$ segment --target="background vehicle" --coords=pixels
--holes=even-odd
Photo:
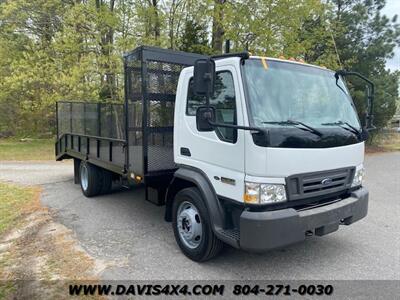
[[[327,69],[291,61],[260,57],[249,57],[249,53],[229,54],[211,57],[149,47],[140,47],[125,56],[125,104],[109,104],[62,102],[57,103],[57,129],[56,160],[74,158],[75,183],[80,182],[84,194],[89,197],[109,191],[114,178],[145,184],[146,199],[158,205],[166,205],[165,219],[172,223],[177,243],[185,255],[196,261],[204,261],[218,254],[224,243],[250,251],[263,251],[301,241],[309,234],[323,235],[336,231],[341,224],[349,225],[366,216],[368,207],[368,192],[362,185],[363,176],[364,142],[367,136],[367,129],[372,127],[373,84],[359,74],[341,71],[336,73]],[[362,127],[342,77],[355,74],[369,83],[367,124]]]

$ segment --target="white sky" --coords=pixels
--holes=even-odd
[[[382,9],[382,13],[389,17],[390,19],[395,15],[397,14],[398,16],[397,22],[400,22],[400,0],[386,0],[386,4],[383,10]],[[395,56],[391,59],[387,61],[386,66],[392,70],[400,70],[400,49],[398,46],[395,50]]]

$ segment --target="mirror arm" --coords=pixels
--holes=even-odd
[[[377,128],[373,125],[373,106],[375,90],[375,86],[373,82],[361,74],[357,72],[351,71],[339,70],[335,72],[335,77],[337,81],[340,75],[341,76],[355,76],[363,80],[369,85],[370,89],[368,89],[367,97],[368,101],[367,106],[368,106],[366,120],[366,126],[369,130],[373,130]]]
[[[253,131],[261,133],[265,132],[260,128],[254,127],[243,126],[220,123],[213,122],[209,120],[209,124],[215,127],[221,127],[228,128],[239,129]]]

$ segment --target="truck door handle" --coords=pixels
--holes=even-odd
[[[181,147],[180,149],[180,153],[181,155],[190,157],[191,155],[190,149],[189,148]]]

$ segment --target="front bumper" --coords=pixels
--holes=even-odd
[[[289,245],[304,240],[307,232],[312,232],[320,236],[336,231],[340,224],[349,225],[361,219],[367,215],[368,207],[368,192],[364,187],[352,192],[350,197],[331,204],[301,211],[297,211],[291,208],[273,211],[256,212],[244,211],[240,217],[240,248],[250,251],[260,252]]]

